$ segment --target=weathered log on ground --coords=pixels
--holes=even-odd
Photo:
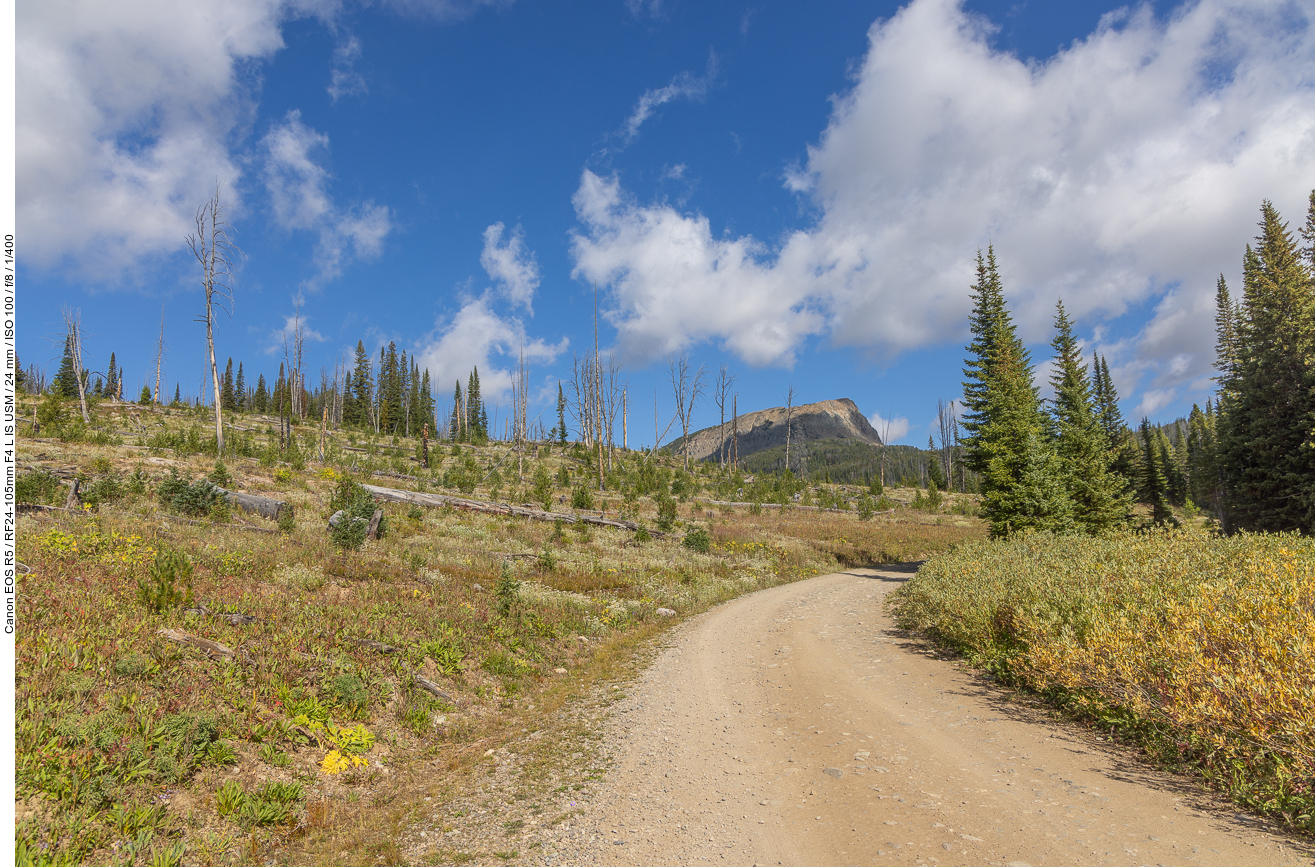
[[[841,509],[807,506],[792,503],[787,506],[794,509],[823,512],[857,514],[858,509]],[[751,507],[756,504],[751,502],[737,502],[706,500],[697,501],[707,505],[741,507]],[[771,503],[761,502],[756,505],[762,508],[786,508],[778,503]],[[892,509],[872,513],[876,515],[893,513],[896,509]]]
[[[414,492],[363,484],[363,489],[377,498],[388,501],[435,508],[448,507],[488,514],[522,517],[543,521],[562,521],[569,524],[580,523],[626,530],[633,532],[639,530],[639,525],[628,521],[615,520],[589,515],[549,512],[522,506],[474,500],[435,494]],[[662,537],[666,534],[650,530],[651,536]]]
[[[216,488],[222,493],[227,496],[230,502],[238,508],[244,511],[257,514],[269,520],[277,521],[284,510],[290,515],[295,515],[293,506],[285,501],[230,491],[222,488]]]
[[[454,705],[458,704],[457,699],[440,689],[437,684],[419,675],[413,675],[414,684],[440,699],[448,702]]]
[[[156,633],[166,638],[181,643],[189,643],[201,650],[208,656],[214,657],[219,656],[226,656],[230,657],[235,655],[235,651],[222,644],[190,634],[183,630],[171,628],[162,628]]]

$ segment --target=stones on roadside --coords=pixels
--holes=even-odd
[[[676,616],[676,612],[670,608],[661,607],[656,610],[656,615],[663,617],[672,617]]]
[[[823,773],[836,779],[840,779],[843,775],[843,771],[841,769],[833,767],[824,768]]]

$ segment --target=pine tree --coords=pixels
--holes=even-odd
[[[231,357],[228,357],[227,364],[222,378],[221,397],[221,408],[230,411],[234,409],[236,404],[234,388],[233,366]]]
[[[967,348],[969,356],[965,362],[963,404],[966,410],[963,417],[965,460],[968,467],[979,473],[984,471],[987,457],[980,447],[980,432],[987,423],[987,407],[990,400],[991,384],[998,359],[1001,342],[1013,337],[1017,345],[1011,347],[1027,365],[1028,361],[1025,351],[1014,335],[1014,328],[1006,308],[993,249],[989,246],[987,257],[977,254],[977,282],[972,286],[974,306],[969,319],[972,340]]]
[[[480,394],[479,374],[476,366],[469,377],[466,395],[467,421],[470,431],[469,442],[482,443],[486,441],[488,436],[487,423],[487,415]]]
[[[176,405],[181,404],[181,390],[180,383],[176,383],[176,387],[175,392],[173,403]]]
[[[567,438],[568,434],[566,422],[566,414],[567,404],[562,384],[559,380],[559,392],[557,400],[557,405],[558,423],[556,433],[559,444],[564,446],[567,442]]]
[[[118,399],[120,392],[120,378],[115,355],[112,351],[110,359],[103,393],[106,398],[113,399]]]
[[[1161,432],[1153,430],[1148,418],[1144,417],[1141,424],[1141,439],[1143,450],[1141,490],[1141,500],[1151,506],[1151,524],[1157,526],[1177,526],[1170,503],[1166,466],[1168,459],[1167,441]]]
[[[243,366],[240,361],[234,387],[235,397],[235,408],[241,411],[245,411],[249,409],[249,403]]]
[[[1136,488],[1138,448],[1121,412],[1117,391],[1110,374],[1106,357],[1093,354],[1093,370],[1098,374],[1093,381],[1093,407],[1112,454],[1111,470],[1122,482],[1121,494],[1128,500]]]
[[[259,374],[257,384],[253,398],[254,409],[259,413],[267,413],[269,409],[269,394],[267,385],[263,374]]]
[[[420,387],[420,405],[421,415],[420,424],[428,426],[429,436],[434,437],[437,433],[436,410],[429,371],[427,367],[423,372]]]
[[[945,490],[947,486],[939,452],[935,446],[933,437],[929,436],[927,455],[928,469],[928,482],[934,484],[938,490]]]
[[[407,436],[418,437],[421,431],[421,427],[424,423],[422,415],[420,374],[413,355],[408,370],[407,417]]]
[[[143,385],[141,393],[140,392],[138,403],[144,406],[151,405],[153,402],[151,391],[149,385]]]
[[[364,426],[370,422],[371,398],[373,388],[370,356],[363,345],[363,341],[358,341],[355,356],[354,369],[351,375],[351,384],[350,397],[344,401],[344,424]]]
[[[1061,302],[1057,306],[1055,322],[1056,335],[1051,345],[1055,354],[1051,383],[1055,393],[1052,416],[1057,439],[1056,448],[1062,469],[1063,485],[1073,503],[1074,521],[1080,529],[1093,534],[1106,532],[1127,523],[1130,512],[1125,480],[1113,471],[1113,456],[1104,428],[1096,415],[1091,386],[1072,327]]]
[[[72,337],[66,338],[64,351],[60,366],[52,384],[52,391],[64,399],[77,399],[79,395],[77,379],[74,366]]]
[[[1204,412],[1195,403],[1189,416],[1187,444],[1190,487],[1190,495],[1193,503],[1206,509],[1213,514],[1218,515],[1220,494],[1215,434],[1215,421],[1212,404],[1208,402]]]
[[[450,427],[450,437],[453,442],[463,442],[467,436],[464,426],[464,411],[462,391],[458,380],[455,386],[453,405]]]
[[[1047,420],[1033,385],[1030,358],[1016,332],[1006,306],[992,250],[985,260],[978,254],[978,282],[974,286],[974,309],[969,321],[973,337],[966,362],[964,392],[966,443],[965,463],[981,475],[982,513],[991,523],[992,536],[1005,536],[1028,529],[1064,532],[1073,527],[1072,504],[1064,488],[1062,468],[1050,442]]]
[[[1241,306],[1228,311],[1223,298],[1217,298],[1221,369],[1218,452],[1225,483],[1229,529],[1265,531],[1315,530],[1315,364],[1315,236],[1309,252],[1301,250],[1269,201],[1262,204],[1261,232],[1254,248],[1248,245],[1244,259],[1244,288]],[[1315,195],[1313,191],[1308,226],[1315,226]]]

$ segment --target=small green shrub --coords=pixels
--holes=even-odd
[[[580,485],[575,488],[572,494],[571,503],[572,508],[579,510],[591,510],[595,508],[595,503],[592,490],[586,485]]]
[[[193,567],[186,553],[176,549],[162,547],[157,552],[148,578],[138,580],[138,600],[149,613],[160,613],[180,605],[190,605],[192,601],[192,585]]]
[[[677,503],[670,495],[660,492],[655,497],[658,515],[655,522],[658,529],[664,532],[670,532],[674,527],[677,514]]]
[[[209,481],[218,486],[223,487],[229,487],[232,483],[232,476],[222,459],[216,460],[212,471],[207,477]]]
[[[326,686],[326,691],[333,702],[344,715],[352,719],[363,717],[368,711],[370,704],[370,693],[365,683],[356,675],[349,673],[341,673],[330,678]]]
[[[517,601],[521,586],[521,582],[513,577],[509,565],[504,561],[499,580],[495,589],[495,594],[497,598],[497,610],[500,616],[506,618]]]
[[[706,527],[698,526],[687,532],[683,540],[683,545],[688,548],[696,552],[705,554],[710,553],[712,540],[709,532]]]
[[[61,505],[64,499],[59,478],[48,470],[41,469],[20,474],[16,480],[16,502],[42,505]]]

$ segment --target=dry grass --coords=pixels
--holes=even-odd
[[[508,456],[502,445],[441,455],[445,464],[426,474],[405,460],[414,443],[366,442],[373,456],[331,448],[326,463],[278,462],[261,433],[265,420],[240,418],[256,457],[228,457],[233,487],[288,500],[297,507],[297,527],[281,535],[268,522],[239,515],[186,520],[160,506],[155,490],[170,470],[194,479],[214,469],[214,458],[185,452],[195,415],[100,406],[96,430],[75,442],[19,440],[24,464],[74,471],[101,496],[93,510],[29,514],[19,520],[19,558],[30,570],[20,582],[18,649],[19,839],[67,863],[255,863],[273,855],[296,864],[409,863],[415,854],[392,842],[423,805],[449,803],[476,784],[487,753],[532,731],[551,732],[524,754],[513,784],[531,792],[555,779],[566,745],[590,741],[573,710],[602,685],[634,669],[647,642],[674,622],[655,615],[660,606],[686,616],[743,593],[860,562],[917,559],[983,533],[979,522],[907,512],[863,522],[857,516],[792,510],[762,515],[684,505],[672,536],[643,542],[616,530],[559,531],[552,524],[443,510],[415,514],[388,505],[390,532],[356,553],[335,550],[324,531],[330,494],[344,471],[402,468],[419,478],[382,483],[437,491],[453,465],[489,468]],[[209,613],[174,606],[152,614],[139,601],[139,586],[164,548],[185,551],[194,569],[190,591]],[[538,464],[574,476],[588,472],[574,454],[557,450],[522,462],[504,460],[502,493],[524,500]],[[651,497],[608,491],[605,506],[654,525],[658,513]],[[176,628],[233,650],[213,656],[159,634]],[[682,546],[680,534],[692,524],[709,526],[714,544],[707,554]],[[640,478],[636,459],[622,454],[612,476],[624,483]],[[324,759],[333,752],[363,759],[340,773],[325,773]],[[707,471],[684,483],[687,490],[724,484]],[[439,699],[420,687],[417,676],[438,685],[452,700]],[[655,476],[664,487],[678,474],[662,465]],[[228,612],[256,618],[237,625],[217,616]],[[353,741],[359,724],[374,742]],[[236,797],[249,807],[220,809]]]

